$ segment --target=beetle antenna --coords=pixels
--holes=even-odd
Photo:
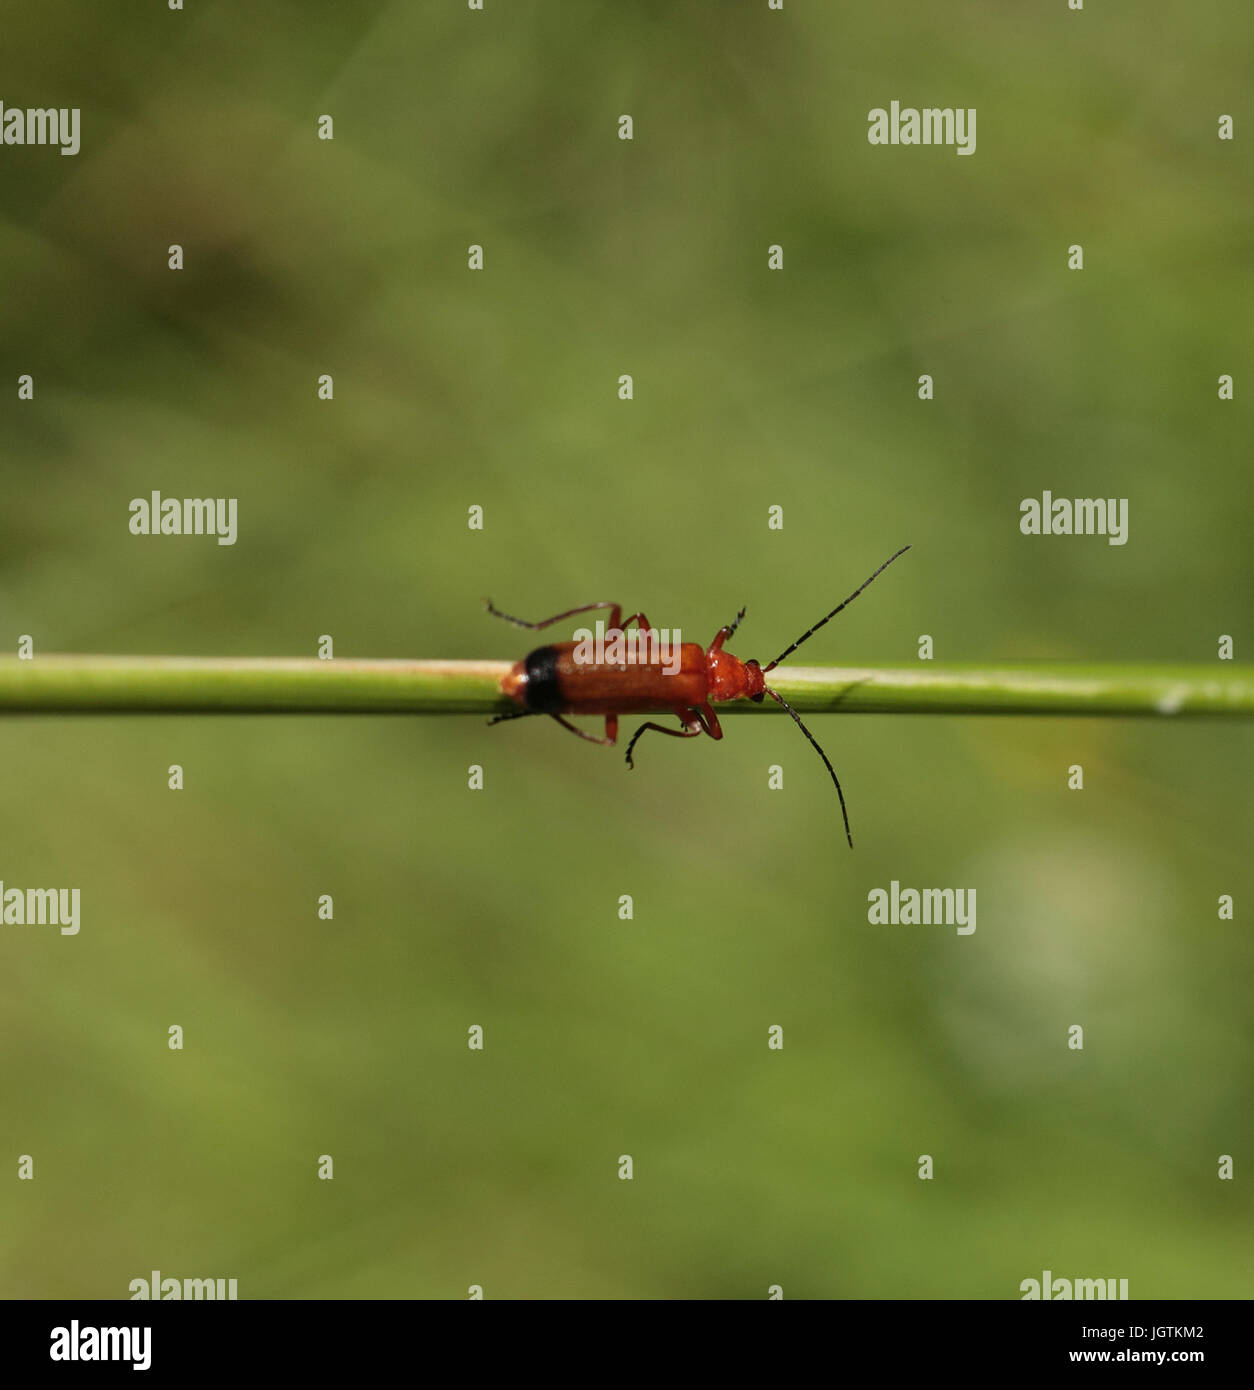
[[[793,719],[818,753],[826,767],[836,788],[840,803],[847,839],[851,849],[853,845],[846,806],[841,787],[833,766],[822,748],[803,722],[797,712],[774,690],[766,686],[764,691],[780,704]]]
[[[908,545],[898,551],[880,566],[872,575],[841,603],[794,642],[779,656],[762,669],[767,673],[777,666],[809,638],[848,605],[861,593],[894,561],[912,547]]]

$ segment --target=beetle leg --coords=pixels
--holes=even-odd
[[[488,727],[503,722],[529,716],[537,712],[523,709],[513,711],[496,715],[488,721]]]
[[[579,728],[557,714],[549,715],[569,731],[586,740],[605,746],[611,746],[616,742],[617,732],[617,716],[606,716],[606,737],[599,737],[590,734]]]
[[[696,711],[682,710],[674,710],[675,715],[684,727],[675,729],[652,722],[647,722],[638,728],[630,741],[626,751],[626,761],[629,768],[634,768],[632,754],[636,744],[646,730],[655,730],[669,736],[684,738],[698,737],[706,730],[700,715]]]
[[[621,605],[607,601],[596,602],[571,609],[539,622],[531,622],[508,615],[495,608],[490,600],[485,600],[486,610],[491,614],[519,627],[535,630],[542,629],[564,619],[589,611],[607,608],[611,610],[609,629],[616,629],[621,627]]]
[[[723,736],[721,725],[711,706],[707,703],[694,711],[704,724],[704,730],[712,739],[721,740]]]
[[[713,640],[710,647],[711,651],[721,651],[724,644],[734,633],[745,616],[747,610],[742,607],[732,624],[722,627]]]
[[[606,729],[604,738],[598,738],[580,729],[557,715],[551,716],[566,728],[582,738],[607,746],[613,746],[617,741],[619,715],[606,715]],[[502,722],[535,715],[541,711],[520,710],[497,715],[488,721],[489,726]]]

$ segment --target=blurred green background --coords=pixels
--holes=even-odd
[[[1251,587],[1249,5],[807,4],[488,0],[483,14],[449,3],[87,4],[6,7],[0,100],[82,108],[82,153],[0,147],[0,649],[75,652],[308,656],[332,633],[337,657],[518,657],[529,642],[481,612],[484,596],[528,617],[611,597],[703,642],[747,603],[735,651],[769,659],[903,543],[915,549],[806,650],[807,662],[910,663],[925,632],[939,659],[1213,660],[1220,632],[1248,656]],[[1253,1295],[1254,1044],[1249,995],[1250,730],[1221,725],[820,715],[813,722],[846,787],[857,848],[845,848],[830,782],[788,719],[729,719],[723,744],[645,742],[636,771],[541,719],[489,730],[481,718],[41,718],[0,722],[0,878],[82,888],[82,932],[0,927],[0,1294],[122,1298],[139,1275],[238,1277],[240,1297],[625,1297],[1013,1297],[1028,1276],[1126,1277],[1132,1298]],[[891,101],[978,108],[978,153],[869,146],[866,112]],[[239,498],[239,543],[132,537],[127,503],[152,492]],[[1021,536],[1018,502],[1043,491],[1129,498],[1130,542]],[[867,924],[866,894],[891,881],[978,888],[978,932]],[[1236,921],[1217,921],[1218,894],[1236,895]]]

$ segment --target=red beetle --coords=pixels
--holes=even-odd
[[[629,664],[586,658],[587,643],[563,642],[538,648],[513,665],[502,681],[502,692],[521,707],[517,711],[495,717],[490,723],[537,714],[548,714],[574,734],[599,744],[615,745],[620,714],[670,711],[682,725],[677,729],[647,721],[634,732],[626,751],[627,765],[634,768],[632,751],[647,729],[683,739],[703,734],[721,740],[723,731],[711,704],[747,699],[760,703],[767,694],[784,707],[820,755],[837,789],[849,845],[853,846],[843,794],[831,762],[792,707],[763,678],[853,600],[893,561],[911,547],[905,546],[883,563],[865,582],[765,667],[755,660],[743,662],[723,648],[745,615],[743,608],[731,625],[722,627],[706,650],[697,643],[683,643],[666,663],[655,646],[642,659]],[[642,612],[621,620],[621,605],[605,601],[587,604],[533,623],[501,613],[488,600],[487,611],[519,627],[538,630],[582,613],[609,608],[610,616],[606,636],[624,638],[626,626],[635,622],[640,633],[651,633],[651,626]],[[606,736],[597,738],[561,717],[566,714],[604,715]]]

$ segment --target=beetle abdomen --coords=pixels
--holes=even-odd
[[[697,643],[685,643],[678,649],[678,660],[666,663],[656,660],[621,664],[575,661],[576,643],[561,643],[535,649],[522,662],[526,677],[521,702],[529,712],[601,714],[666,711],[703,705],[707,697],[705,650]]]
[[[533,650],[525,659],[526,684],[524,690],[524,705],[530,712],[547,713],[559,712],[563,707],[563,698],[558,673],[558,648],[551,645]]]

